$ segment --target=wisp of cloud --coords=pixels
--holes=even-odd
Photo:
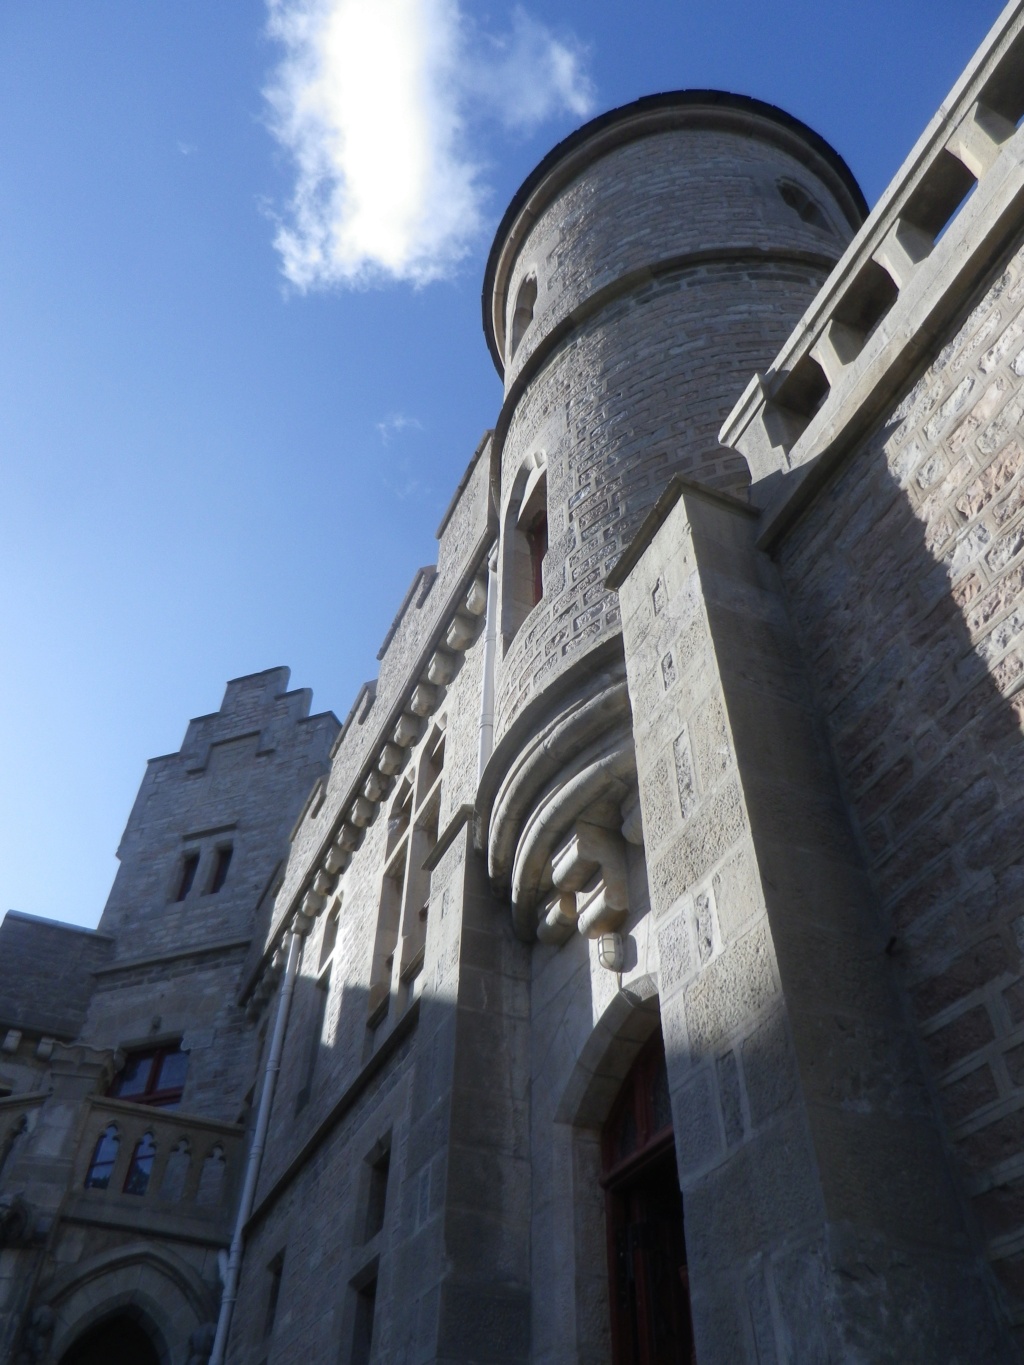
[[[484,112],[511,129],[526,129],[563,110],[583,117],[592,105],[582,49],[572,39],[560,39],[522,10],[514,10],[510,35],[497,38],[472,34],[457,0],[268,0],[270,34],[284,46],[284,55],[267,92],[273,132],[294,160],[296,177],[292,199],[275,238],[287,279],[301,289],[396,279],[420,285],[450,275],[481,228],[484,189],[480,165],[468,143],[467,128]]]

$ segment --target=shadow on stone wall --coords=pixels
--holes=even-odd
[[[905,403],[900,418],[883,426],[823,491],[777,552],[794,619],[828,729],[842,784],[878,893],[891,957],[906,994],[960,1170],[1001,1282],[1015,1303],[1024,1298],[1024,1068],[1024,983],[1020,976],[1024,930],[1024,864],[1020,834],[1024,817],[1024,657],[1018,637],[1024,625],[1024,546],[1022,449],[1015,439],[994,454],[979,449],[969,418],[940,445],[942,416],[931,371]]]

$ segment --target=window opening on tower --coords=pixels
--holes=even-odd
[[[521,283],[517,294],[510,332],[509,360],[513,358],[526,331],[532,322],[538,293],[537,280],[535,274],[530,274]]]

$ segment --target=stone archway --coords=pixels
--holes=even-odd
[[[85,1331],[69,1348],[60,1359],[59,1365],[119,1365],[161,1365],[160,1356],[150,1335],[134,1317],[122,1312],[106,1319]]]
[[[217,1295],[212,1285],[205,1284],[194,1266],[171,1249],[146,1243],[128,1243],[68,1268],[57,1276],[37,1302],[53,1312],[54,1328],[48,1358],[63,1365],[87,1365],[88,1356],[80,1363],[74,1352],[107,1324],[132,1323],[149,1341],[153,1356],[140,1356],[139,1365],[174,1365],[188,1357],[190,1336],[217,1315]],[[142,1347],[137,1335],[125,1326],[126,1340]],[[120,1364],[121,1355],[109,1354],[107,1358]],[[133,1358],[126,1354],[125,1363],[135,1365]]]
[[[651,1039],[661,1034],[657,977],[649,974],[637,977],[613,995],[584,1041],[555,1111],[555,1146],[564,1150],[563,1168],[569,1176],[556,1193],[563,1204],[558,1221],[571,1248],[571,1287],[567,1282],[562,1291],[575,1300],[572,1349],[576,1359],[611,1359],[611,1309],[609,1289],[608,1213],[603,1182],[604,1162],[602,1134],[630,1073]]]

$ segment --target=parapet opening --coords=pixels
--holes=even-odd
[[[1024,33],[1020,33],[1012,43],[995,71],[983,88],[980,97],[980,102],[1018,127],[1024,119]]]
[[[921,182],[910,196],[900,216],[906,222],[925,232],[933,241],[937,241],[957,215],[976,186],[977,180],[964,163],[944,148],[934,159]]]
[[[823,404],[829,392],[828,380],[820,364],[810,356],[804,356],[790,373],[785,376],[775,393],[774,400],[777,405],[803,422],[803,426],[807,425]]]
[[[822,366],[809,354],[801,358],[790,372],[780,375],[764,411],[764,419],[772,445],[778,445],[788,452],[799,439],[828,397],[830,385]]]
[[[532,322],[538,291],[536,275],[531,273],[521,283],[517,294],[510,332],[509,360],[515,355],[523,336]]]
[[[878,262],[868,259],[844,294],[834,313],[835,320],[861,335],[865,342],[898,299],[899,291],[891,276]]]

